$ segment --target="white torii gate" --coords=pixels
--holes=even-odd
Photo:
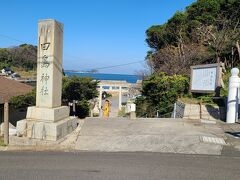
[[[129,83],[124,84],[124,83],[115,84],[114,82],[114,84],[108,83],[103,83],[99,84],[99,89],[98,87],[99,95],[99,105],[101,108],[102,102],[102,95],[103,91],[108,92],[118,92],[118,98],[119,96],[118,105],[120,111],[122,107],[122,93],[124,92],[128,92],[129,85],[127,84]],[[109,89],[102,88],[105,86],[109,87]]]
[[[124,80],[124,81],[106,80],[101,80],[98,85],[99,96],[98,98],[99,104],[99,108],[101,108],[102,104],[102,95],[103,91],[108,92],[118,92],[119,98],[118,106],[120,111],[122,107],[122,94],[125,93],[131,94],[132,93],[131,90],[133,88],[137,88],[139,92],[140,90],[142,85],[142,81],[138,81],[135,83],[128,83],[128,82]],[[102,116],[101,112],[100,110],[99,114],[100,118]]]

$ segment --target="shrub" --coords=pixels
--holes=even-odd
[[[98,81],[94,81],[92,78],[86,77],[81,77],[73,76],[71,77],[63,78],[63,88],[62,99],[67,102],[72,102],[73,100],[77,100],[78,102],[76,105],[76,115],[80,118],[84,118],[89,115],[90,108],[90,104],[88,101],[98,96],[98,92],[96,88],[97,88]]]
[[[137,107],[137,111],[136,109],[137,116],[142,116],[146,114],[147,114],[148,117],[154,117],[158,110],[159,114],[164,114],[168,113],[172,110],[174,102],[181,96],[188,93],[189,82],[189,78],[186,77],[181,75],[177,75],[169,76],[164,73],[157,73],[150,76],[146,79],[143,82],[142,97],[137,98],[136,101]]]
[[[36,103],[36,89],[34,88],[31,92],[25,95],[16,96],[11,98],[9,102],[14,108],[19,109],[23,109],[28,107],[29,106],[34,106]]]

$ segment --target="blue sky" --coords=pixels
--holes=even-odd
[[[146,53],[149,49],[145,41],[145,32],[150,26],[164,23],[178,10],[182,11],[195,0],[37,0],[6,0],[1,2],[0,11],[1,12],[0,19],[0,47],[8,47],[21,44],[20,42],[3,37],[1,35],[5,35],[24,42],[37,45],[37,26],[38,20],[52,18],[64,23],[64,69],[70,69],[83,70],[92,69],[144,60]],[[134,74],[139,70],[144,69],[144,62],[115,68],[103,69],[99,72],[108,73]]]

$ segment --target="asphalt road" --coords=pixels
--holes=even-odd
[[[118,179],[125,180],[172,180],[176,179],[181,180],[196,180],[205,179],[210,180],[214,179],[221,180],[221,179],[228,180],[234,179],[239,180],[240,174],[240,157],[193,155],[173,154],[151,153],[121,153],[81,152],[4,152],[0,152],[0,179],[3,180],[17,179],[32,180],[36,179],[43,180],[70,180],[74,179],[85,180],[114,180]]]

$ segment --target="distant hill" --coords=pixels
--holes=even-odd
[[[37,66],[37,46],[32,45],[28,44],[21,44],[21,45],[13,47],[7,48],[0,48],[0,69],[4,68],[2,67],[7,67],[14,68],[14,67],[22,69],[27,71],[31,70],[35,70]]]

